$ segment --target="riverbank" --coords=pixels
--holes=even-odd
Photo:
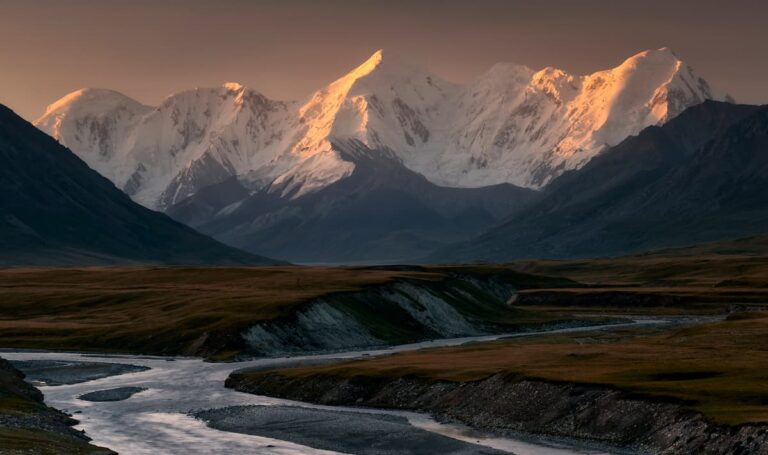
[[[593,334],[561,334],[448,348],[424,350],[368,360],[266,371],[233,373],[226,385],[240,391],[321,404],[399,409],[430,413],[440,420],[460,422],[479,429],[500,432],[523,432],[583,439],[621,446],[640,453],[665,453],[762,454],[768,445],[768,412],[763,365],[767,364],[768,316],[743,314],[724,321],[671,329],[629,329]]]
[[[342,267],[263,267],[243,268],[137,267],[65,269],[0,269],[0,347],[9,348],[51,349],[138,354],[199,356],[211,360],[227,361],[258,357],[347,350],[416,342],[422,340],[530,330],[558,323],[574,323],[619,317],[625,314],[724,314],[733,302],[766,300],[766,289],[756,278],[765,269],[744,259],[719,259],[716,265],[749,271],[730,278],[713,275],[706,261],[696,270],[697,260],[664,262],[658,259],[648,264],[656,273],[632,274],[633,264],[641,259],[629,258],[573,264],[544,262],[501,265]]]
[[[369,422],[382,422],[367,426],[369,438],[376,439],[394,427],[410,441],[411,453],[392,439],[388,447],[378,447],[389,455],[405,453],[422,454],[436,443],[451,450],[446,453],[467,454],[483,454],[498,451],[526,454],[574,455],[607,453],[579,441],[553,441],[516,435],[501,438],[477,433],[466,427],[440,424],[426,415],[373,409],[363,411],[345,408],[320,408],[316,405],[241,393],[224,387],[226,378],[236,369],[264,369],[337,360],[371,358],[436,346],[456,346],[470,342],[481,342],[499,338],[504,335],[489,335],[472,338],[448,339],[372,350],[277,358],[263,358],[234,363],[208,362],[198,358],[138,356],[28,351],[4,352],[4,356],[15,362],[35,363],[39,365],[62,365],[72,373],[60,372],[71,384],[42,387],[48,404],[77,416],[80,427],[99,444],[120,452],[135,455],[174,455],[178,453],[215,453],[328,455],[328,451],[317,447],[351,447],[354,441],[334,441],[334,434],[314,434],[312,425],[320,414],[342,426],[337,432],[344,432],[345,422],[356,421],[361,413],[368,415]],[[129,389],[141,391],[119,401],[99,402],[85,401],[81,398],[95,392],[100,395]],[[116,365],[134,365],[142,369],[94,379],[92,375],[95,369],[82,364],[102,363],[101,371],[117,371]],[[254,408],[262,414],[275,411],[274,428],[254,424]],[[588,333],[606,327],[593,326],[576,329],[561,329],[556,333]],[[291,434],[292,428],[300,422],[303,415],[308,419],[303,433]],[[665,323],[659,320],[627,323],[623,326],[642,326]],[[517,337],[531,337],[533,333],[519,333]]]
[[[24,381],[24,375],[4,359],[0,359],[0,454],[40,454],[107,455],[115,453],[107,449],[90,444],[90,440],[84,433],[73,428],[77,421],[62,412],[47,406],[43,403],[43,394],[37,389]]]

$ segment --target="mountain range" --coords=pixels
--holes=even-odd
[[[206,188],[170,208],[167,214],[203,232],[239,248],[298,262],[325,263],[384,262],[416,260],[440,248],[480,234],[521,207],[537,195],[535,191],[508,184],[501,184],[478,188],[461,188],[441,187],[430,182],[423,176],[405,167],[397,156],[388,149],[372,150],[356,139],[332,144],[342,160],[355,164],[350,176],[298,198],[287,198],[267,189],[249,191],[234,177]]]
[[[279,262],[251,254],[223,245],[164,215],[150,210],[137,204],[105,178],[94,171],[70,151],[4,106],[0,106],[0,265],[83,265],[148,263],[161,264],[274,264]]]
[[[172,94],[156,107],[147,106],[111,90],[83,88],[53,103],[35,124],[61,142],[141,204],[164,212],[235,247],[298,261],[353,261],[411,260],[436,249],[481,234],[536,199],[536,193],[565,172],[581,168],[594,157],[646,127],[665,123],[687,108],[709,99],[727,99],[666,48],[637,53],[615,68],[580,77],[552,67],[536,71],[521,65],[500,63],[464,86],[448,82],[420,67],[380,51],[348,73],[300,102],[276,101],[236,83]]]
[[[431,261],[472,260],[505,261],[524,258],[568,258],[610,256],[762,234],[768,230],[768,106],[750,106],[708,101],[690,108],[664,125],[651,127],[605,151],[581,169],[564,174],[538,195],[535,202],[515,213],[505,222],[477,238],[434,254]]]
[[[687,107],[709,99],[725,99],[667,48],[639,53],[615,68],[584,76],[575,76],[551,67],[535,71],[523,65],[500,63],[464,86],[450,83],[413,64],[378,51],[358,67],[300,102],[276,101],[234,82],[216,88],[196,89],[173,94],[156,107],[146,106],[117,92],[100,89],[80,89],[53,103],[34,124],[69,148],[140,203],[151,208],[165,209],[207,186],[236,175],[257,189],[270,188],[292,198],[315,191],[351,174],[355,165],[343,159],[333,147],[334,141],[356,139],[372,149],[392,149],[405,166],[441,186],[478,187],[504,183],[533,188],[540,188],[566,170],[579,168],[600,151],[647,127],[671,119]]]

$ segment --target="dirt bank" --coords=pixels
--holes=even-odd
[[[43,403],[43,394],[37,389],[24,381],[24,375],[5,360],[0,357],[0,454],[75,454],[104,455],[115,454],[112,451],[89,444],[89,438],[82,432],[71,427],[78,422],[62,412],[47,406]]]
[[[379,377],[361,376],[341,377],[326,375],[293,377],[267,372],[260,374],[233,374],[227,381],[227,386],[241,391],[327,405],[349,405],[410,410],[430,413],[440,420],[456,421],[481,429],[497,432],[512,431],[584,439],[627,448],[640,453],[659,454],[699,453],[704,454],[768,454],[768,425],[745,425],[730,427],[709,423],[699,414],[686,409],[677,403],[632,395],[605,387],[549,382],[498,374],[482,380],[462,383],[430,380],[414,377]]]

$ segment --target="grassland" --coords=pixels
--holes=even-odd
[[[113,351],[156,354],[188,354],[220,359],[233,358],[242,348],[239,333],[255,323],[285,317],[316,297],[353,292],[404,279],[440,284],[451,276],[462,275],[511,283],[520,291],[517,307],[501,314],[496,307],[479,316],[509,325],[541,323],[581,313],[644,313],[648,314],[721,313],[734,302],[768,302],[768,240],[759,238],[621,258],[577,261],[531,261],[502,265],[485,265],[426,267],[378,267],[360,268],[316,267],[201,268],[167,267],[24,269],[0,269],[0,347]],[[352,299],[345,309],[363,319],[377,313],[374,300],[363,306]],[[399,331],[394,321],[370,320],[370,325],[392,333]],[[406,339],[412,335],[406,329],[401,335]],[[467,311],[485,310],[480,305]]]
[[[679,402],[703,414],[713,421],[730,425],[768,421],[768,314],[741,313],[724,321],[676,329],[671,331],[634,329],[594,334],[549,335],[448,348],[431,349],[360,361],[246,374],[255,378],[261,375],[276,374],[290,378],[315,376],[350,377],[357,376],[386,378],[413,377],[456,382],[476,381],[501,373],[520,380],[527,378],[611,387],[634,394]]]
[[[194,353],[199,344],[212,342],[227,345],[227,340],[210,340],[206,339],[241,330],[257,321],[273,319],[289,313],[297,306],[320,295],[357,290],[403,277],[433,280],[441,278],[438,274],[330,268],[268,267],[264,268],[157,268],[22,269],[8,269],[0,271],[0,346],[9,347],[76,349],[154,353]]]
[[[315,298],[352,292],[400,280],[422,281],[437,286],[450,275],[461,273],[481,277],[490,276],[510,282],[521,288],[540,286],[551,287],[577,285],[572,281],[560,278],[552,279],[514,272],[506,268],[488,266],[481,268],[346,268],[300,267],[220,268],[188,268],[170,267],[136,268],[36,269],[0,269],[0,347],[110,351],[155,354],[178,354],[201,355],[219,359],[231,358],[242,349],[241,331],[258,322],[284,317]],[[532,323],[550,320],[551,316],[534,317],[532,311],[510,311],[506,316],[521,323]],[[504,315],[488,313],[485,317],[502,319]],[[376,308],[359,308],[374,313]]]
[[[242,350],[241,331],[258,322],[285,317],[307,302],[322,296],[337,296],[336,303],[375,330],[410,336],[405,327],[397,327],[397,315],[382,314],[374,300],[347,299],[344,294],[403,280],[426,283],[438,294],[440,284],[459,276],[501,281],[520,289],[521,304],[500,313],[498,306],[475,305],[461,310],[508,325],[540,323],[586,313],[723,314],[733,302],[768,303],[768,240],[760,238],[627,257],[584,261],[532,261],[503,265],[344,268],[329,267],[192,268],[159,267],[62,269],[0,269],[0,347],[110,351],[158,354],[192,354],[227,360]],[[606,384],[636,392],[690,401],[694,407],[723,422],[765,420],[761,384],[768,346],[768,319],[756,316],[667,334],[649,334],[630,340],[603,339],[600,343],[584,343],[577,337],[542,338],[404,356],[368,363],[365,368],[383,367],[454,380],[470,380],[500,371],[555,380]],[[458,367],[441,371],[441,365],[454,365]]]
[[[533,305],[540,311],[560,312],[589,310],[605,313],[689,314],[716,313],[733,306],[762,308],[768,310],[768,235],[731,241],[711,243],[692,247],[667,250],[623,257],[582,260],[542,260],[524,261],[508,264],[511,269],[521,272],[568,278],[581,284],[575,288],[546,289],[542,287],[521,291],[518,304]]]
[[[521,261],[509,265],[515,270],[542,275],[567,277],[591,287],[607,286],[632,288],[659,289],[686,293],[705,292],[717,294],[744,291],[764,297],[768,296],[768,235],[725,242],[718,242],[685,248],[673,249],[615,258],[558,261],[550,260]]]

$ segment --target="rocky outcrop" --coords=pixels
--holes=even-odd
[[[320,299],[290,318],[256,324],[243,333],[248,351],[255,354],[275,355],[308,351],[312,352],[368,346],[383,345],[384,341],[372,335],[368,329],[351,315],[334,308],[333,303]]]
[[[506,302],[515,292],[514,287],[501,279],[455,276],[439,281],[402,279],[385,285],[371,287],[360,291],[327,295],[309,302],[296,312],[283,318],[259,323],[242,332],[248,354],[269,356],[293,353],[327,351],[399,344],[441,338],[472,336],[510,331],[511,326],[498,324],[499,315],[508,315],[511,310]]]
[[[241,391],[327,405],[349,405],[410,410],[430,413],[440,420],[461,422],[476,428],[498,432],[513,431],[583,439],[626,448],[634,452],[652,454],[768,454],[768,425],[746,425],[731,427],[714,424],[678,403],[636,396],[605,387],[564,383],[555,383],[500,374],[476,381],[463,383],[431,380],[414,377],[389,377],[313,375],[293,377],[268,372],[259,374],[235,373],[227,380],[227,386]]]

